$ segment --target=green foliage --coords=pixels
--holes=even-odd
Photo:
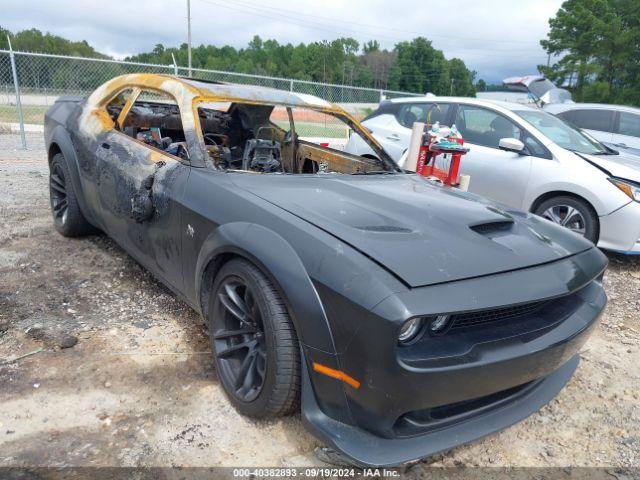
[[[393,50],[381,49],[379,41],[371,40],[361,45],[356,39],[343,37],[330,41],[294,44],[281,44],[275,40],[264,40],[256,35],[245,48],[237,49],[231,46],[198,45],[192,48],[192,66],[196,68],[263,75],[335,84],[399,90],[418,93],[432,92],[436,94],[475,95],[473,81],[475,74],[459,59],[446,60],[442,51],[433,48],[429,40],[421,37],[408,42],[398,43]],[[19,65],[20,77],[29,79],[29,84],[56,88],[72,81],[74,89],[90,88],[108,79],[101,72],[114,76],[125,71],[123,67],[102,65],[98,68],[81,67],[82,75],[74,75],[69,69],[57,68],[46,58],[29,58],[25,65]],[[0,27],[0,49],[7,49],[6,35],[10,34],[14,50],[98,58],[110,58],[95,51],[86,41],[75,42],[33,29],[12,34]],[[174,56],[179,65],[185,67],[188,63],[187,43],[176,48],[158,44],[150,51],[125,58],[133,62],[172,65]],[[334,91],[327,87],[326,96],[337,101],[350,100],[340,98],[341,90]]]
[[[19,51],[35,52],[87,57],[98,58],[108,58],[108,57],[95,51],[86,41],[74,42],[49,33],[43,33],[39,30],[35,29],[24,30],[14,34],[0,27],[0,49],[8,49],[7,35],[10,36],[13,49]]]
[[[397,44],[395,48],[398,57],[391,70],[390,79],[390,89],[424,93],[429,92],[438,95],[449,95],[472,96],[476,94],[473,84],[475,72],[469,71],[462,60],[458,59],[446,60],[442,52],[433,48],[431,42],[425,38],[419,37],[409,42],[402,42]]]
[[[539,65],[539,70],[558,85],[568,84],[575,100],[608,103],[621,103],[640,105],[640,85],[638,81],[640,73],[640,2],[636,0],[565,0],[557,14],[549,22],[551,28],[547,38],[540,43],[550,55],[561,57],[549,67]]]
[[[470,71],[466,68],[466,66],[462,60],[457,58],[454,58],[448,61],[449,67],[449,75],[452,83],[451,88],[451,94],[458,96],[475,96],[476,91],[473,82],[476,72]]]
[[[209,45],[195,47],[192,52],[192,67],[266,75],[327,83],[351,85],[384,89],[393,89],[419,93],[430,91],[437,94],[474,95],[473,79],[475,72],[469,71],[461,59],[446,60],[442,52],[433,48],[430,41],[420,38],[397,44],[393,51],[381,50],[379,42],[372,40],[361,46],[354,38],[344,38],[306,44],[281,44],[275,40],[264,40],[255,35],[246,49],[236,49],[230,46],[219,48]],[[172,51],[180,65],[186,65],[186,44],[176,50],[159,45],[151,52],[139,54],[126,59],[132,61],[158,63],[170,63]]]

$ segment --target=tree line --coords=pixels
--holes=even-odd
[[[475,94],[473,83],[475,72],[470,71],[461,59],[446,59],[442,51],[435,49],[430,41],[421,37],[396,44],[393,50],[382,49],[378,41],[372,40],[361,44],[353,38],[339,38],[332,41],[313,42],[308,44],[281,44],[276,40],[264,40],[255,35],[246,48],[236,49],[230,46],[217,47],[212,45],[202,45],[192,48],[192,64],[194,68],[221,70],[289,78],[301,80],[421,93],[448,94],[471,96]],[[172,54],[180,65],[187,65],[187,45],[183,44],[177,48],[170,48],[158,43],[151,52],[143,53],[127,58],[132,61],[156,63],[172,63]]]
[[[547,38],[541,41],[542,46],[550,56],[550,66],[540,65],[538,70],[559,86],[563,86],[572,92],[574,100],[580,102],[613,103],[632,105],[640,105],[640,0],[566,0],[557,13],[549,22],[550,30]]]
[[[474,83],[475,72],[468,69],[463,61],[457,58],[446,59],[442,51],[435,49],[430,41],[421,37],[399,43],[391,50],[381,48],[379,42],[372,40],[361,44],[353,38],[340,38],[330,41],[294,44],[282,44],[275,40],[264,40],[255,35],[246,48],[237,48],[230,46],[199,45],[192,48],[192,67],[197,68],[263,75],[326,83],[421,93],[431,92],[440,95],[474,96],[475,92]],[[12,33],[0,27],[0,50],[8,47],[6,36],[10,37],[14,50],[99,58],[110,58],[91,47],[86,41],[74,42],[52,34],[33,29]],[[157,44],[152,50],[129,57],[124,60],[146,63],[172,64],[174,56],[181,67],[188,64],[187,44],[174,47]],[[55,72],[55,68],[64,68],[63,62],[52,62],[41,59],[36,66],[18,65],[21,71],[39,85],[63,82],[72,72]],[[92,83],[100,72],[94,71],[83,79],[77,79],[81,83]]]

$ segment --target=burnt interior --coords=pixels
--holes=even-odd
[[[225,111],[202,104],[197,110],[206,149],[214,167],[218,169],[246,171],[261,173],[339,173],[350,174],[374,171],[396,171],[390,162],[384,162],[377,158],[360,157],[323,145],[300,138],[295,132],[295,124],[286,129],[269,120],[275,105],[234,103]],[[181,158],[189,158],[179,107],[175,104],[144,101],[135,101],[121,126],[123,133]],[[116,122],[124,106],[123,102],[112,102],[107,108],[109,114]]]

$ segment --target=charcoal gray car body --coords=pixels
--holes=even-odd
[[[207,300],[215,274],[232,258],[244,258],[260,269],[278,289],[297,332],[302,362],[301,390],[303,423],[318,437],[360,465],[396,465],[442,451],[506,427],[530,415],[555,396],[571,376],[578,363],[578,351],[596,324],[607,300],[600,281],[607,258],[587,240],[546,221],[400,171],[374,140],[370,142],[381,160],[364,160],[327,148],[315,148],[291,133],[291,165],[279,173],[255,173],[219,167],[202,139],[204,124],[219,114],[197,112],[198,102],[233,102],[229,111],[301,106],[341,117],[366,138],[361,126],[338,108],[313,97],[261,88],[213,84],[157,75],[131,75],[114,79],[85,100],[60,99],[46,114],[45,138],[50,160],[62,153],[69,167],[68,185],[77,193],[79,208],[89,223],[105,232],[194,309],[207,317]],[[114,114],[106,108],[121,90],[148,87],[171,95],[179,109],[167,112],[162,121],[170,132],[170,116],[181,115],[188,157],[180,158],[126,135],[122,121],[127,109],[137,108],[135,97]],[[405,321],[420,317],[421,330],[409,344],[398,344],[398,334]],[[322,172],[302,173],[305,161],[314,158],[326,163]],[[446,314],[447,330],[431,335],[429,321]],[[143,103],[139,112],[156,112],[164,106]],[[288,148],[285,134],[282,151]]]

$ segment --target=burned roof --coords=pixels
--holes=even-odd
[[[260,86],[211,82],[171,75],[161,74],[136,73],[122,75],[114,78],[97,88],[88,98],[88,102],[95,105],[104,104],[125,88],[148,88],[162,91],[171,94],[183,108],[191,108],[193,101],[204,100],[244,103],[252,103],[287,106],[320,110],[344,116],[349,116],[342,108],[318,97],[312,95]]]
[[[255,101],[262,103],[271,103],[312,108],[328,108],[333,107],[331,103],[318,97],[308,94],[294,92],[267,87],[259,86],[227,83],[207,82],[195,79],[182,77],[174,77],[192,86],[199,90],[202,96],[208,96],[223,97],[231,99]]]

